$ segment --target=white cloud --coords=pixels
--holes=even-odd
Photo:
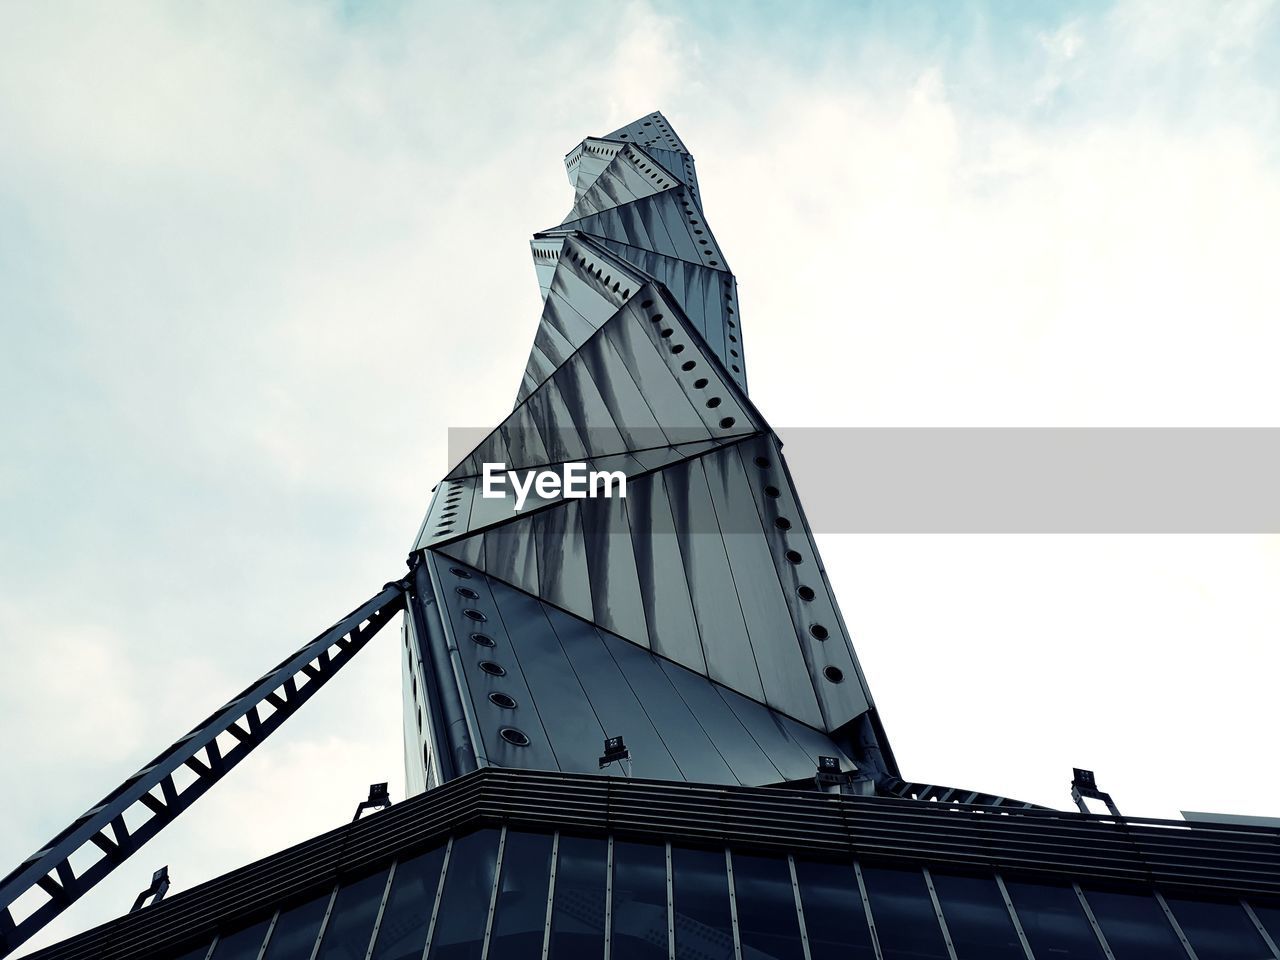
[[[746,356],[755,400],[774,424],[1270,424],[1277,408],[1274,251],[1280,222],[1276,90],[1264,69],[1276,5],[1126,3],[1022,33],[993,24],[991,49],[959,57],[881,27],[823,35],[819,53],[795,53],[764,23],[701,27],[643,3],[553,12],[531,5],[461,8],[421,3],[346,15],[336,6],[47,5],[5,8],[0,42],[0,321],[13,348],[0,357],[5,450],[0,489],[8,523],[0,545],[5,660],[0,715],[26,724],[0,775],[7,796],[52,784],[0,830],[0,858],[17,861],[236,689],[395,576],[445,457],[446,427],[493,424],[511,407],[538,307],[526,237],[564,215],[570,196],[558,158],[579,139],[661,107],[696,153],[709,217],[741,281]],[[1274,538],[825,538],[827,564],[906,773],[1063,804],[1070,765],[1093,765],[1127,811],[1170,815],[1176,806],[1244,810],[1280,789],[1265,759],[1264,678],[1275,674]],[[400,797],[397,643],[383,635],[271,744],[45,936],[41,943],[120,913],[159,863],[169,862],[181,888],[343,821],[369,781],[389,779]],[[1212,755],[1251,783],[1202,774]]]

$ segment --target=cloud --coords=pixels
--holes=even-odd
[[[957,5],[936,18],[799,3],[784,22],[755,7],[729,22],[678,5],[278,4],[263,6],[63,3],[4,9],[0,30],[0,317],[9,347],[0,356],[0,421],[4,675],[0,712],[13,730],[0,785],[10,797],[51,785],[0,827],[0,855],[15,863],[234,691],[396,576],[446,455],[447,427],[495,424],[511,406],[538,312],[527,235],[562,218],[571,198],[558,158],[582,138],[661,107],[696,153],[709,218],[739,277],[752,396],[776,425],[1268,424],[1276,407],[1273,250],[1279,221],[1274,3],[1124,3],[1000,21],[983,5]],[[1266,796],[1261,678],[1275,674],[1274,539],[826,538],[826,563],[906,773],[1062,805],[1069,766],[1094,764],[1125,810],[1242,809],[1226,778],[1174,776],[1185,756],[1221,757]],[[235,775],[42,937],[41,943],[119,914],[164,861],[183,887],[342,822],[369,782],[389,778],[401,797],[398,645],[388,632]]]

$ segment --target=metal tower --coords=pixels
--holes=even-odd
[[[625,736],[637,776],[752,786],[813,778],[819,756],[829,756],[866,791],[897,772],[777,438],[748,397],[743,330],[735,278],[705,216],[692,156],[660,112],[601,137],[584,140],[564,160],[576,197],[564,223],[534,235],[531,246],[544,304],[514,409],[438,486],[412,552],[411,633],[406,668],[409,709],[421,738],[407,754],[408,783],[420,789],[486,765],[583,772],[595,770],[604,737]],[[626,474],[626,498],[529,497],[522,506],[481,496],[485,463],[528,472],[569,462]]]
[[[385,784],[374,784],[352,823],[170,898],[163,868],[129,914],[40,953],[49,960],[506,960],[512,958],[879,960],[1142,960],[1280,957],[1280,830],[1242,823],[1174,823],[1123,818],[1088,770],[1077,770],[1071,788],[1082,813],[1061,813],[989,794],[901,780],[774,430],[748,398],[742,317],[734,275],[707,222],[692,155],[659,112],[584,142],[564,158],[575,197],[566,219],[531,240],[543,307],[513,410],[438,485],[409,557],[409,571],[260,677],[52,839],[0,882],[0,956],[7,955],[140,848],[281,725],[397,614],[403,612],[406,779],[412,797],[391,807]],[[1089,814],[1084,797],[1106,800],[1108,814]],[[559,484],[531,479],[560,471]]]

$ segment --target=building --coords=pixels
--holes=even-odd
[[[144,804],[163,826],[276,727],[402,608],[407,801],[40,952],[42,958],[160,957],[213,960],[698,958],[702,960],[1003,960],[1280,959],[1280,829],[1238,822],[1169,822],[1050,810],[973,790],[907,782],[901,775],[824,569],[778,440],[749,397],[736,281],[705,218],[692,156],[660,112],[601,137],[586,139],[565,158],[575,198],[566,220],[531,241],[544,305],[513,411],[439,483],[410,556],[410,572],[258,681],[5,879],[6,943],[16,944],[27,920],[10,916],[11,891],[43,889],[55,914],[96,879],[67,867],[71,848],[96,842],[109,869],[147,838],[116,826],[128,804]],[[487,463],[511,471],[502,496],[486,495]],[[1077,771],[1078,794],[1102,798],[1086,771]],[[585,487],[572,492],[565,464],[580,464]],[[194,789],[175,784],[181,766],[194,768]],[[559,471],[559,483],[533,483],[532,471]]]

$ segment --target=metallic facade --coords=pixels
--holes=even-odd
[[[812,777],[819,756],[833,756],[864,793],[898,774],[776,436],[748,397],[743,334],[735,279],[704,213],[692,157],[660,112],[601,137],[585,140],[565,158],[575,202],[563,223],[533,236],[532,251],[544,303],[514,409],[438,486],[414,548],[413,617],[406,661],[408,782],[422,789],[483,765],[577,772],[594,771],[604,737],[624,736],[639,776],[738,785],[773,784]],[[484,463],[528,470],[566,462],[627,474],[627,498],[530,497],[522,507],[481,496]]]
[[[44,960],[518,960],[1254,960],[1280,957],[1280,828],[1242,823],[1156,821],[1108,815],[1057,812],[982,792],[902,779],[774,432],[749,398],[737,284],[705,217],[692,155],[659,112],[578,146],[564,159],[575,196],[566,220],[531,240],[543,305],[512,412],[439,483],[409,557],[409,572],[272,668],[0,881],[0,956],[6,955],[123,861],[259,745],[401,611],[406,801],[126,916],[36,954]],[[547,469],[573,462],[627,475],[626,498],[577,498],[538,489],[522,504],[484,496],[485,464]],[[1076,795],[1104,799],[1088,771],[1077,771]]]

